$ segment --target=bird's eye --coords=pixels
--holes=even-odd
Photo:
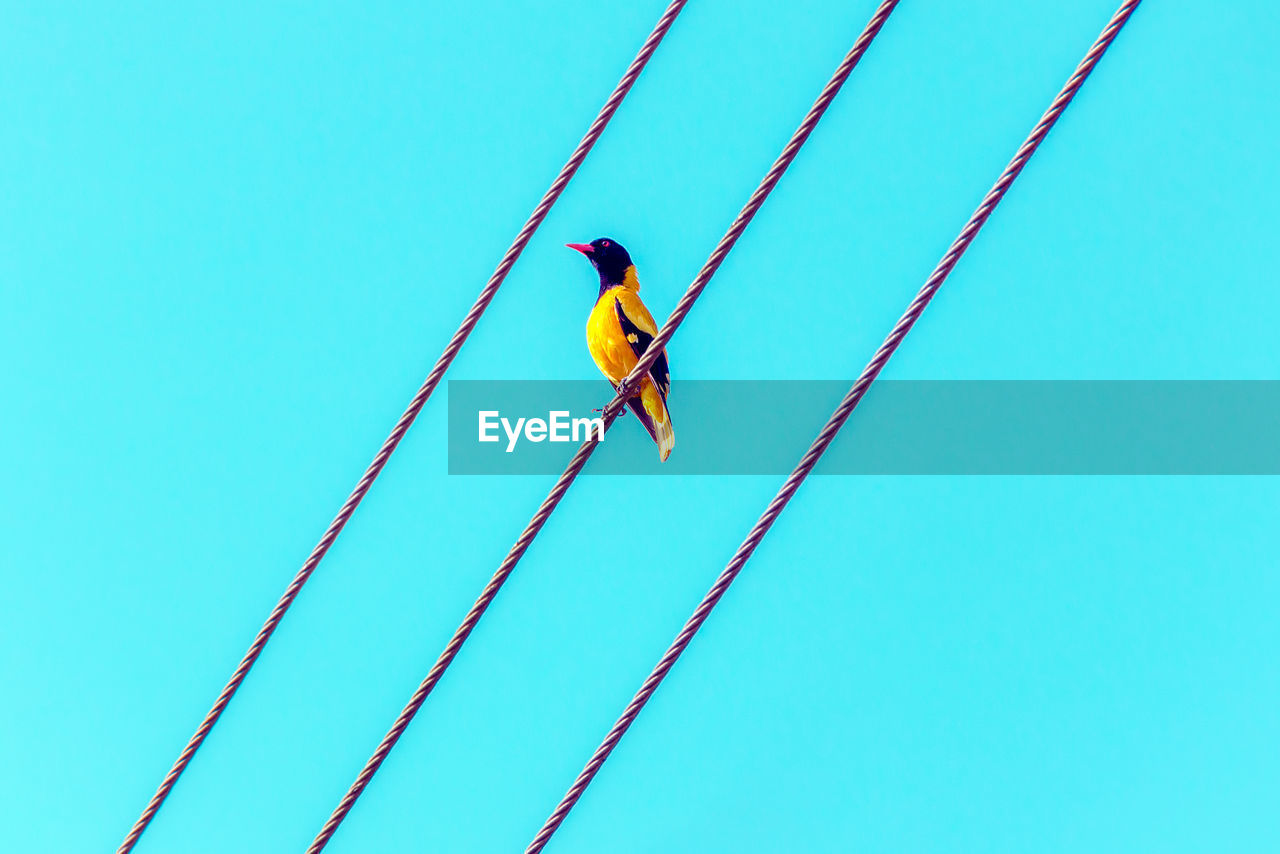
[[[610,241],[606,239],[601,242],[601,244],[602,248],[606,248],[610,246],[611,245]]]

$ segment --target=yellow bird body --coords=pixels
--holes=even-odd
[[[651,315],[636,292],[625,285],[619,285],[607,289],[601,293],[588,319],[586,331],[589,352],[600,371],[615,385],[628,375],[639,359],[632,347],[639,341],[628,340],[619,317],[619,304],[623,314],[651,337],[657,334],[657,327]]]

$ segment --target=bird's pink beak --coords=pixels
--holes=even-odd
[[[577,251],[589,257],[593,254],[594,248],[589,244],[581,244],[567,243],[566,247]]]

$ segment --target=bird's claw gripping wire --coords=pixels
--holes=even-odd
[[[594,413],[603,414],[608,407],[608,405],[600,407],[594,408],[590,411]],[[627,413],[627,408],[624,406],[619,408],[618,413],[618,417],[624,417]]]
[[[629,387],[624,381],[615,386],[616,394],[626,400],[630,398]],[[592,409],[592,413],[602,413],[609,407],[607,406]],[[619,408],[618,417],[625,416],[627,410],[625,406]]]

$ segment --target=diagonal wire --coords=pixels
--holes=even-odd
[[[788,503],[834,439],[868,389],[978,233],[1010,187],[1138,5],[1141,0],[1125,0],[994,185],[809,448],[673,642],[528,847],[525,854],[541,852],[692,639]]]
[[[884,0],[874,14],[764,178],[710,256],[662,328],[602,414],[606,431],[617,417],[628,396],[626,391],[642,378],[692,308],[697,299],[799,151],[899,1]],[[519,561],[599,444],[599,438],[595,436],[584,442],[503,561],[435,663],[308,849],[308,854],[322,851],[442,676]]]
[[[230,679],[119,848],[116,854],[129,854],[238,689],[297,596],[357,508],[426,403],[501,286],[505,278],[603,132],[688,0],[671,1],[581,140],[516,237],[443,352],[366,471],[276,605]]]

